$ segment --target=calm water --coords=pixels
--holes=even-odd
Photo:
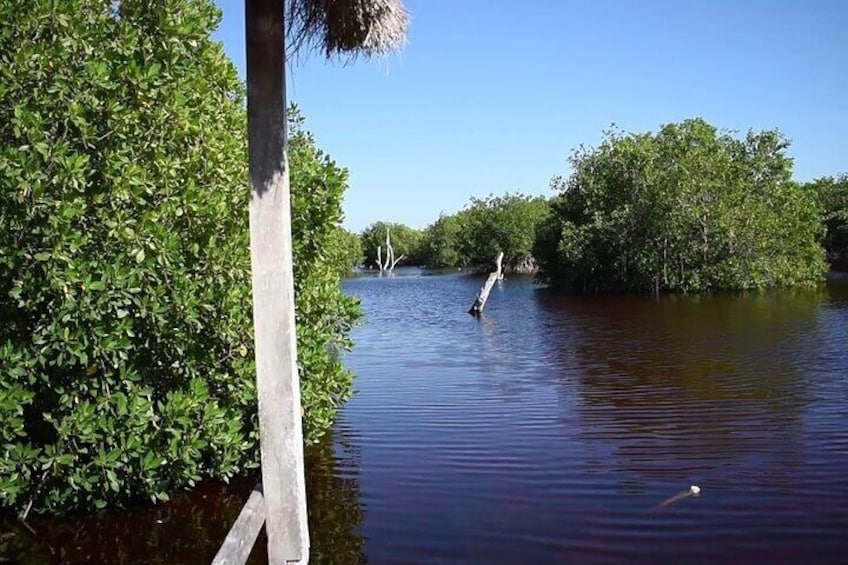
[[[348,403],[330,438],[308,454],[313,563],[607,563],[728,562],[847,563],[848,554],[848,278],[833,278],[825,291],[739,297],[557,297],[523,279],[511,277],[493,290],[485,315],[478,320],[466,314],[481,281],[460,275],[426,276],[413,272],[391,278],[365,277],[346,281],[347,290],[362,300],[368,322],[356,330],[357,347],[346,359],[357,375],[358,394]],[[111,515],[68,522],[35,521],[41,542],[19,527],[0,530],[0,558],[33,562],[57,560],[208,562],[248,494],[250,480],[233,486],[208,485],[203,491],[126,517]],[[702,494],[653,511],[660,502],[694,485],[700,485]]]
[[[716,562],[848,562],[848,284],[833,280],[827,292],[713,298],[555,297],[521,279],[506,280],[492,295],[485,316],[478,321],[464,313],[480,283],[465,276],[366,278],[349,281],[348,290],[362,299],[369,323],[357,332],[358,347],[348,361],[357,374],[360,394],[351,401],[337,429],[337,439],[357,449],[357,482],[364,519],[358,531],[365,540],[364,554],[371,563],[509,562],[514,563],[711,561]],[[652,513],[653,506],[695,484],[703,493]]]

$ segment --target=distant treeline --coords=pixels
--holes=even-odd
[[[550,215],[550,205],[547,199],[519,194],[508,194],[498,197],[492,196],[482,199],[473,198],[463,210],[451,215],[442,215],[432,224],[423,230],[416,230],[402,224],[378,222],[368,227],[360,236],[366,266],[376,266],[377,248],[381,245],[385,250],[386,230],[390,231],[392,244],[396,256],[406,255],[401,264],[422,266],[434,268],[478,267],[488,265],[499,251],[504,251],[504,267],[511,271],[532,269],[532,254],[537,227]]]
[[[793,180],[792,160],[787,154],[788,140],[777,131],[749,131],[743,138],[720,130],[698,118],[662,126],[657,133],[629,134],[614,129],[607,132],[597,148],[578,147],[569,160],[572,171],[569,177],[555,177],[552,182],[553,198],[534,197],[516,193],[471,200],[462,211],[440,217],[422,231],[391,222],[376,222],[357,236],[348,233],[351,265],[376,267],[377,247],[384,246],[388,228],[396,256],[406,255],[401,264],[433,268],[488,267],[498,250],[504,252],[507,270],[538,273],[540,280],[578,292],[690,292],[812,285],[821,281],[829,265],[848,265],[848,174],[803,183]]]

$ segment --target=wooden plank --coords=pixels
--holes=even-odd
[[[240,565],[245,564],[251,553],[252,549],[265,521],[265,505],[261,485],[255,487],[212,562],[212,565]]]
[[[284,0],[245,0],[249,161],[251,190],[250,227],[254,327],[263,491],[265,504],[269,562],[274,565],[292,562],[307,563],[309,542],[307,521],[300,395],[300,385],[297,371],[289,173],[286,151],[287,123],[285,81]]]

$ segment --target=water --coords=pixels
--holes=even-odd
[[[845,563],[848,537],[848,278],[833,278],[822,292],[788,292],[759,296],[678,297],[560,297],[533,286],[529,280],[512,276],[494,289],[482,319],[466,315],[481,280],[460,275],[424,276],[412,271],[390,278],[364,277],[346,281],[347,291],[361,298],[368,320],[354,332],[358,346],[345,360],[357,374],[357,393],[344,409],[328,441],[307,452],[313,563],[620,563],[696,562]],[[35,521],[39,542],[20,529],[0,532],[0,557],[25,562],[80,561],[208,562],[248,494],[250,480],[232,486],[208,485],[200,492],[127,515],[110,514],[74,522]],[[702,493],[652,512],[658,504],[696,484]]]
[[[476,321],[465,313],[479,287],[479,280],[453,277],[364,278],[348,281],[347,289],[362,300],[369,322],[356,333],[357,348],[347,360],[358,376],[359,393],[349,404],[337,428],[337,438],[359,448],[358,486],[364,518],[358,533],[365,539],[364,554],[370,563],[469,563],[750,562],[844,562],[848,543],[848,415],[848,285],[833,280],[827,292],[708,298],[558,297],[532,286],[529,280],[511,278],[494,290],[483,319]],[[652,513],[652,507],[695,483],[703,493]]]

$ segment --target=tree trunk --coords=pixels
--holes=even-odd
[[[286,150],[287,128],[285,81],[285,55],[284,0],[245,0],[249,161],[251,195],[250,206],[250,231],[254,329],[262,473],[269,563],[308,562],[309,540],[306,507],[300,391],[297,369],[289,173]]]
[[[391,265],[390,267],[390,271],[394,271],[393,270],[397,264],[399,262],[405,258],[405,254],[402,254],[402,255],[393,260]],[[393,253],[392,256],[394,257]]]
[[[387,251],[385,265],[380,262],[380,248],[378,245],[378,264],[379,262],[381,271],[386,270],[392,273],[397,263],[405,258],[404,254],[396,258],[395,257],[393,248],[391,244],[389,227],[386,231],[386,247]]]
[[[502,279],[502,270],[503,252],[499,252],[496,258],[496,270],[489,275],[475,301],[471,308],[469,310],[469,314],[478,315],[482,312],[492,288],[497,280]]]
[[[393,270],[392,264],[393,260],[393,249],[391,245],[390,238],[390,231],[388,227],[386,230],[386,261],[384,269],[391,271]]]

